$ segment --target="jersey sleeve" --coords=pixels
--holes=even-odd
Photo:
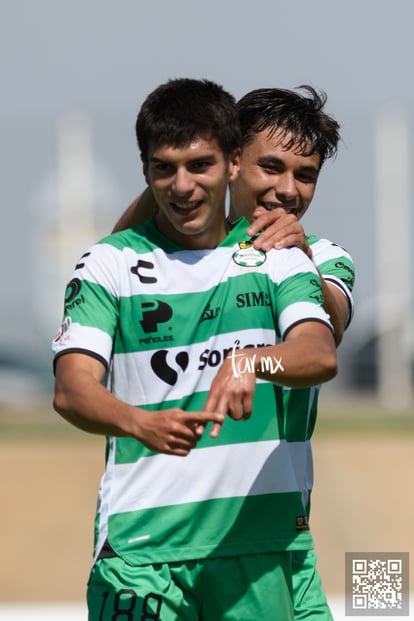
[[[119,272],[119,253],[116,248],[104,243],[92,246],[81,258],[75,268],[65,291],[63,320],[58,332],[52,344],[52,350],[56,357],[64,353],[72,352],[89,354],[98,359],[108,368],[112,350],[114,335],[118,324],[119,310],[119,280],[117,276]]]
[[[326,281],[338,288],[347,299],[349,310],[348,319],[346,327],[348,327],[354,313],[354,303],[352,293],[355,280],[355,267],[351,255],[342,247],[326,239],[317,238],[316,236],[309,236],[308,241],[312,251],[313,261]]]
[[[318,321],[324,323],[333,330],[329,316],[323,307],[324,300],[322,291],[322,287],[319,275],[311,260],[298,248],[290,248],[281,250],[273,250],[268,253],[274,253],[276,270],[272,270],[272,279],[276,283],[275,296],[275,305],[277,312],[280,333],[283,340],[289,330],[300,323],[308,321]],[[272,260],[271,255],[268,260]]]

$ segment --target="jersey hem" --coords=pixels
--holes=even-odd
[[[290,538],[289,543],[285,540],[279,539],[269,542],[254,543],[241,547],[237,544],[213,547],[207,546],[203,548],[176,548],[168,550],[163,550],[163,554],[157,554],[155,550],[128,552],[117,550],[108,537],[107,543],[114,555],[119,557],[129,564],[135,566],[151,565],[155,563],[162,563],[183,562],[211,558],[221,558],[262,554],[277,552],[304,551],[314,550],[314,544],[312,536],[307,530],[306,537],[299,537],[300,541],[293,542]],[[100,559],[100,552],[96,557]]]

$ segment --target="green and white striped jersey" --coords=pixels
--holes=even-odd
[[[355,270],[353,261],[349,253],[342,247],[326,239],[312,235],[307,237],[308,242],[312,252],[313,261],[318,268],[324,279],[337,287],[347,299],[349,307],[349,313],[348,326],[354,311],[352,294],[355,278]]]
[[[302,501],[310,512],[310,497],[313,484],[313,460],[310,440],[316,424],[318,401],[320,386],[315,386],[310,388],[292,389],[280,387],[276,389],[282,392],[284,405],[284,435],[288,443],[289,449],[292,453],[292,458],[296,460],[295,468],[298,479],[298,485],[302,487]],[[348,301],[349,309],[348,326],[354,313],[354,306],[352,294],[355,276],[353,260],[347,251],[330,241],[313,235],[307,238],[312,251],[313,261],[326,281],[334,285],[341,291]],[[298,452],[298,446],[302,448]]]
[[[151,411],[176,407],[189,411],[202,411],[212,380],[225,356],[234,347],[259,347],[273,344],[293,326],[309,319],[331,324],[322,306],[321,286],[312,262],[297,248],[265,252],[255,251],[245,232],[249,222],[240,219],[223,242],[214,250],[185,250],[160,234],[152,222],[109,236],[91,248],[80,260],[66,291],[64,322],[52,346],[56,356],[69,352],[81,352],[100,358],[108,369],[108,387],[117,398]],[[219,437],[212,440],[207,432],[186,458],[154,453],[133,438],[108,438],[106,468],[100,486],[96,525],[96,556],[107,539],[114,551],[132,565],[313,547],[312,539],[302,520],[305,513],[296,468],[303,446],[289,447],[285,437],[282,399],[274,384],[258,380],[252,417],[247,421],[225,420]]]

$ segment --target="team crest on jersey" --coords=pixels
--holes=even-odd
[[[249,241],[239,242],[239,249],[233,255],[233,261],[238,265],[244,267],[258,267],[262,265],[266,260],[266,255],[264,251],[260,250],[256,250],[253,246],[253,242]]]

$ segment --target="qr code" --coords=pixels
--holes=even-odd
[[[409,616],[409,592],[408,579],[409,565],[408,553],[346,553],[346,616]]]

